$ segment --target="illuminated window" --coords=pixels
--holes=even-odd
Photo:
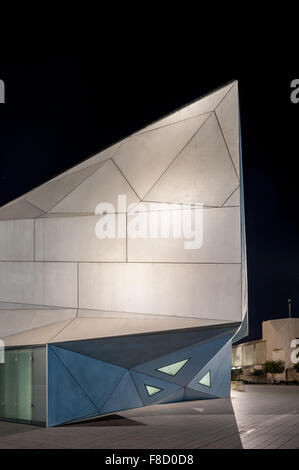
[[[175,363],[170,364],[161,368],[157,369],[159,371],[172,376],[175,376],[179,371],[189,360],[190,359],[186,359]]]
[[[211,373],[210,371],[200,379],[198,383],[205,386],[210,387],[211,387]]]
[[[155,386],[145,385],[147,392],[149,396],[152,396],[158,393],[163,390],[161,388],[153,387]]]

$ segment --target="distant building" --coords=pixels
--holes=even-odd
[[[291,346],[291,342],[295,339],[299,339],[299,318],[285,318],[281,319],[265,321],[262,324],[262,339],[248,342],[233,346],[232,363],[232,367],[241,367],[243,371],[242,379],[255,382],[257,378],[251,375],[254,369],[262,369],[266,361],[275,361],[280,360],[284,361],[286,370],[283,374],[277,375],[277,380],[287,380],[285,381],[299,380],[299,376],[293,369],[294,364],[291,359],[291,355],[295,348]]]

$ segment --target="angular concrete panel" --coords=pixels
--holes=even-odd
[[[0,220],[23,219],[32,219],[38,217],[44,213],[43,211],[23,199],[20,198],[0,208]]]
[[[223,206],[225,207],[232,206],[240,206],[240,187],[238,187],[231,195],[226,201]]]
[[[0,221],[0,260],[5,261],[15,260],[20,261],[34,261],[34,220],[7,220],[5,221]]]
[[[218,89],[198,100],[186,106],[166,117],[157,121],[138,132],[141,133],[149,131],[160,127],[169,125],[182,120],[189,119],[195,116],[207,113],[215,110],[215,109],[227,94],[236,82],[232,82],[227,85]]]
[[[112,263],[81,263],[79,269],[79,308],[119,311],[126,311],[149,314],[175,315],[202,318],[216,318],[221,320],[240,321],[240,313],[241,291],[240,278],[241,266],[224,264],[188,264]]]
[[[0,310],[9,310],[13,309],[18,310],[32,310],[39,309],[43,310],[44,309],[48,310],[49,309],[55,309],[55,305],[54,307],[35,304],[20,303],[10,302],[6,302],[0,301]]]
[[[117,237],[118,229],[125,233],[126,229],[126,214],[118,214],[115,223],[115,228],[116,236],[112,238],[99,239],[96,234],[96,225],[101,216],[63,217],[37,219],[35,225],[35,252],[37,261],[106,261],[104,262],[126,261],[126,239]],[[111,222],[114,224],[114,215],[108,215],[104,217],[113,219]]]
[[[120,146],[122,142],[118,142],[104,150],[89,158],[88,158],[65,172],[57,176],[55,179],[57,179],[73,173],[84,168],[89,167],[93,165],[96,165],[111,158],[115,153]]]
[[[148,333],[158,331],[165,331],[185,328],[189,328],[209,325],[215,323],[214,321],[190,319],[183,317],[180,318],[169,316],[164,317],[148,315],[140,315],[139,318],[118,317],[112,318],[109,317],[109,312],[106,313],[106,318],[97,318],[91,317],[96,311],[89,310],[84,312],[90,317],[82,317],[79,309],[78,317],[57,335],[54,341],[70,341],[93,338],[101,338],[134,334]]]
[[[214,113],[203,125],[183,151],[144,199],[150,201],[180,203],[200,203],[210,206],[220,206],[229,196],[238,184],[238,180],[220,128]]]
[[[17,334],[4,337],[5,345],[6,347],[13,346],[40,345],[43,345],[48,343],[55,338],[57,334],[61,331],[69,324],[74,320],[68,320],[62,321],[41,327],[30,330]]]
[[[176,262],[185,263],[189,262],[196,263],[240,263],[240,213],[239,208],[228,208],[224,209],[218,208],[198,209],[194,208],[189,210],[185,209],[181,210],[155,211],[155,204],[152,204],[152,211],[148,212],[145,218],[139,216],[141,229],[143,223],[145,233],[151,234],[151,227],[157,227],[157,237],[135,238],[128,236],[128,262]],[[162,232],[166,219],[169,223],[169,230],[170,238],[162,238]],[[132,220],[134,222],[136,215],[128,214],[128,228]],[[188,230],[184,237],[185,226]]]
[[[63,307],[77,307],[77,267],[75,263],[56,263],[22,262],[0,262],[0,301],[7,301],[25,303]]]
[[[108,160],[86,180],[81,184],[58,204],[49,211],[52,212],[75,213],[89,213],[94,214],[98,204],[103,203],[107,203],[112,204],[114,208],[113,212],[117,212],[118,202],[118,195],[126,195],[127,206],[128,206],[139,201],[137,196],[118,169],[112,160]]]
[[[226,142],[237,173],[239,176],[239,117],[238,94],[238,84],[236,83],[225,97],[217,107],[216,111],[215,111]]]
[[[113,158],[136,192],[141,199],[147,193],[173,160],[210,115],[206,115],[197,117],[146,133],[133,136],[128,139],[124,142],[116,153]]]
[[[76,316],[76,309],[62,309],[58,310],[54,309],[33,310],[27,309],[25,310],[0,310],[0,337],[11,335],[13,335],[30,330],[54,323],[72,319]]]
[[[26,200],[38,207],[44,211],[48,211],[73,190],[90,176],[97,168],[104,163],[100,163],[65,176],[59,179],[55,179],[49,182],[44,184],[31,192],[27,195]]]

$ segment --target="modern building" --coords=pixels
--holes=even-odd
[[[124,139],[5,206],[0,209],[0,334],[5,346],[5,362],[0,365],[0,418],[4,419],[44,424],[51,426],[130,408],[160,403],[230,396],[231,342],[243,337],[247,330],[247,296],[246,257],[239,111],[237,82],[233,81]]]
[[[265,321],[262,324],[262,339],[243,343],[233,346],[232,355],[232,367],[241,367],[243,372],[242,377],[245,380],[254,382],[258,380],[251,373],[256,369],[262,369],[266,361],[276,361],[280,360],[284,362],[285,370],[282,374],[277,374],[277,380],[286,381],[299,380],[299,375],[293,369],[294,364],[292,355],[299,344],[299,318],[284,318],[280,319]]]

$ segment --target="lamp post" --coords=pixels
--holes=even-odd
[[[290,319],[291,317],[292,312],[291,309],[291,305],[292,301],[290,297],[288,300],[288,315]]]

